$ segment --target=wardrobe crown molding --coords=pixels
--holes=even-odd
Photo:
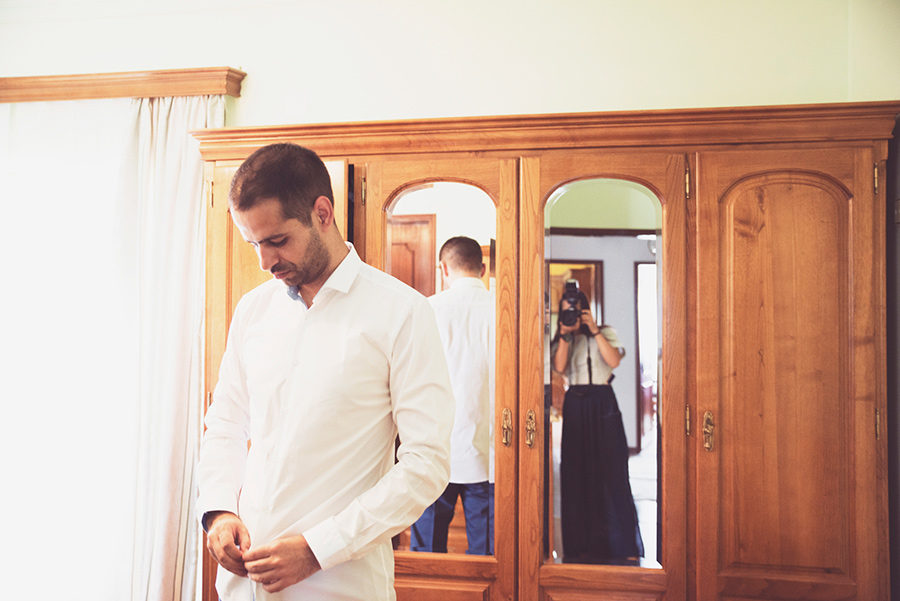
[[[211,95],[223,94],[236,97],[240,97],[241,83],[247,73],[230,67],[202,68],[85,74],[18,77],[0,77],[0,102],[55,101],[123,97],[157,97]]]
[[[277,142],[292,142],[311,147],[323,156],[409,155],[450,152],[523,152],[540,150],[609,147],[676,147],[743,143],[820,142],[889,139],[900,110],[900,100],[873,102],[579,113],[448,118],[289,125],[212,129],[193,131],[205,160],[243,160],[258,147]]]

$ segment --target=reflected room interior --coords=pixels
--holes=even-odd
[[[552,192],[545,206],[545,315],[544,336],[545,426],[546,430],[544,490],[544,558],[548,563],[595,563],[660,567],[660,534],[659,439],[661,328],[660,244],[662,209],[658,198],[647,188],[634,182],[609,179],[587,179],[568,183]],[[578,528],[607,532],[606,526],[589,525],[594,521],[614,520],[609,514],[600,517],[595,509],[573,513],[562,509],[565,495],[572,499],[581,495],[562,475],[561,447],[565,425],[562,410],[570,385],[565,374],[554,369],[552,356],[558,344],[560,302],[567,284],[581,291],[598,326],[612,326],[625,353],[613,371],[611,385],[617,401],[627,450],[627,486],[633,501],[639,533],[638,552],[622,556],[567,555],[563,532]],[[586,472],[592,479],[609,480],[608,470]],[[563,521],[576,522],[565,529]]]
[[[406,189],[391,203],[387,213],[387,236],[385,248],[385,271],[416,289],[425,296],[431,296],[447,288],[442,280],[438,252],[445,241],[454,236],[465,236],[476,240],[481,247],[485,268],[483,282],[488,290],[493,290],[495,270],[494,252],[496,236],[496,206],[488,194],[476,186],[455,182],[438,181],[419,184]],[[467,551],[466,524],[461,500],[457,500],[447,539],[447,553],[463,553]],[[394,550],[410,550],[410,528],[394,538]]]

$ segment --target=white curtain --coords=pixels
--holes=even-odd
[[[0,386],[4,426],[0,440],[0,475],[4,541],[0,548],[0,598],[133,601],[191,600],[196,576],[196,531],[192,507],[193,468],[200,425],[203,233],[202,164],[189,130],[224,125],[224,99],[216,96],[170,99],[121,99],[36,103],[0,104],[0,207],[4,225],[0,243],[3,271],[0,310]]]
[[[141,99],[138,108],[138,220],[139,224],[138,281],[140,337],[137,497],[131,598],[136,601],[192,600],[197,566],[197,521],[194,515],[194,469],[201,428],[202,364],[202,331],[204,308],[205,207],[202,201],[202,161],[189,130],[224,126],[224,100],[222,96]]]

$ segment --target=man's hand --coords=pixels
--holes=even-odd
[[[208,519],[207,548],[217,562],[225,569],[239,576],[248,576],[242,556],[250,547],[250,538],[249,533],[242,521],[238,516],[230,512],[214,512]]]
[[[244,565],[251,579],[262,584],[264,589],[269,592],[277,592],[307,578],[319,570],[320,566],[304,537],[299,535],[279,539],[269,544],[253,548],[243,554]]]

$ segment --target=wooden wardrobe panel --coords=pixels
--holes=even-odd
[[[512,598],[515,587],[515,556],[518,536],[516,498],[517,485],[516,462],[519,432],[517,428],[509,447],[501,443],[503,409],[508,409],[514,424],[516,420],[518,399],[515,363],[518,351],[516,302],[517,248],[517,160],[508,158],[484,157],[450,157],[444,158],[372,160],[366,163],[366,259],[369,264],[384,269],[388,252],[387,227],[387,210],[400,194],[431,182],[457,182],[476,186],[488,194],[496,208],[496,364],[494,432],[495,466],[495,545],[493,557],[396,551],[396,587],[399,597],[410,599],[453,598],[459,600],[481,598],[499,601]],[[439,597],[442,586],[450,596]]]
[[[523,159],[521,173],[522,205],[520,235],[521,270],[520,275],[521,332],[520,379],[520,415],[531,409],[538,415],[543,414],[543,299],[546,250],[544,246],[544,213],[546,201],[559,186],[577,180],[607,178],[637,183],[649,189],[660,200],[662,215],[661,241],[663,358],[661,374],[660,496],[661,569],[628,566],[557,564],[542,555],[543,506],[541,486],[522,486],[519,493],[520,527],[519,569],[520,573],[520,601],[537,601],[545,595],[553,599],[619,598],[624,599],[683,599],[686,591],[686,449],[684,423],[687,378],[686,365],[687,348],[685,303],[686,287],[686,155],[667,151],[594,150],[549,152]],[[541,427],[534,447],[520,452],[520,482],[542,482],[545,466],[541,450],[545,433]]]
[[[875,214],[871,182],[861,167],[872,162],[869,149],[796,149],[702,152],[698,160],[698,382],[695,453],[697,499],[694,536],[699,550],[697,590],[699,599],[753,598],[758,599],[807,598],[850,599],[878,598],[877,556],[876,499],[874,408],[879,401],[872,383],[878,294],[871,275],[883,261],[872,253],[871,232]],[[860,460],[872,468],[860,470]]]

